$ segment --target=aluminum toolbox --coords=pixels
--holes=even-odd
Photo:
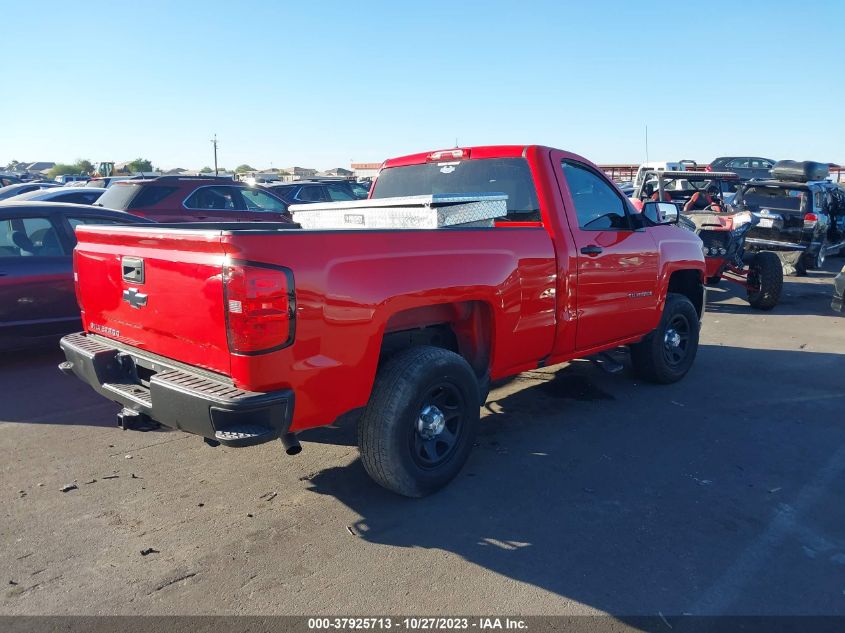
[[[431,229],[458,226],[492,227],[496,218],[505,216],[507,195],[502,193],[464,194],[438,194],[325,203],[291,205],[289,209],[295,221],[305,229]]]

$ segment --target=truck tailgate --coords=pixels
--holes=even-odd
[[[86,330],[165,357],[227,375],[231,371],[224,308],[222,272],[224,257],[219,230],[176,230],[154,227],[109,227],[79,227],[77,234],[79,241],[74,253],[78,297]]]

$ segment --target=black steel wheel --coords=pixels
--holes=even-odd
[[[763,310],[770,310],[777,305],[782,291],[783,281],[783,267],[780,258],[774,252],[764,251],[756,254],[750,262],[746,282],[747,299],[752,308]]]
[[[663,350],[664,360],[667,365],[671,367],[677,367],[683,364],[689,351],[692,327],[686,314],[679,312],[672,316],[664,331],[663,338]]]
[[[430,346],[418,346],[396,353],[379,370],[367,407],[358,424],[358,442],[364,467],[375,481],[386,488],[404,496],[421,497],[436,491],[454,478],[463,466],[471,450],[480,418],[479,397],[479,382],[466,360],[454,352]]]
[[[412,428],[409,434],[412,445],[412,458],[422,468],[436,468],[451,458],[460,443],[459,441],[466,428],[464,417],[465,405],[461,391],[453,383],[444,381],[431,388],[421,400],[419,415],[412,423]]]
[[[660,323],[657,328],[639,342],[630,346],[632,364],[634,372],[639,376],[651,382],[666,384],[675,382],[684,377],[691,367],[697,353],[700,327],[699,315],[689,298],[680,294],[668,293]]]

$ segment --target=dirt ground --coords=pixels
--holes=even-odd
[[[405,500],[370,482],[358,458],[353,423],[302,433],[303,454],[287,458],[278,442],[247,449],[210,448],[195,437],[172,431],[123,432],[115,427],[116,406],[56,370],[57,351],[21,354],[0,360],[0,455],[2,459],[0,550],[0,614],[585,614],[845,614],[845,319],[830,312],[831,279],[838,260],[806,279],[788,278],[782,303],[771,313],[753,312],[732,287],[711,290],[698,359],[687,379],[666,388],[638,383],[627,372],[611,375],[584,361],[525,374],[491,392],[477,446],[460,476],[444,491],[423,500]]]

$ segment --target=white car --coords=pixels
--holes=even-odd
[[[30,191],[7,199],[8,202],[33,201],[45,201],[91,205],[95,203],[105,191],[105,189],[81,187],[68,187],[59,187]]]
[[[633,183],[635,188],[641,187],[644,183],[645,174],[650,171],[686,171],[685,162],[652,161],[650,162],[642,163],[639,167]]]

